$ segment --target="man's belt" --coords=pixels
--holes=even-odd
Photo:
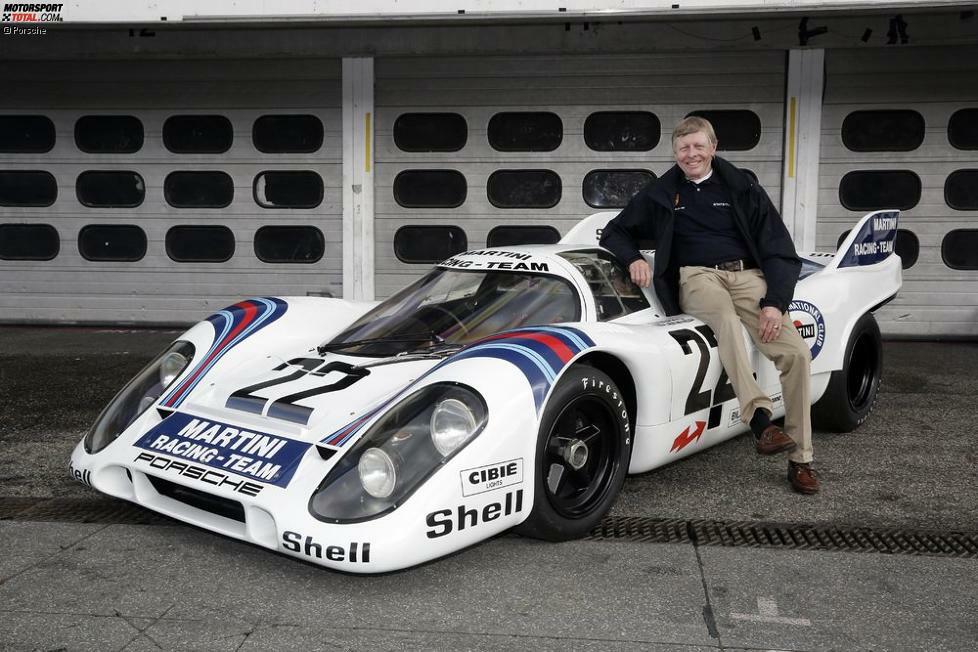
[[[718,270],[735,272],[736,271],[742,271],[757,268],[757,266],[753,261],[746,259],[737,259],[708,266]]]

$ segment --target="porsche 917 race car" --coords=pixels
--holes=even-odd
[[[746,432],[711,329],[690,315],[665,317],[652,290],[634,286],[621,262],[597,245],[597,233],[613,214],[598,214],[579,223],[559,244],[474,250],[455,255],[394,296],[378,304],[309,297],[247,299],[216,313],[189,329],[120,391],[72,453],[71,475],[105,494],[131,501],[184,522],[332,568],[355,573],[372,573],[404,568],[449,554],[513,527],[525,535],[556,541],[585,536],[606,515],[628,474],[648,471]],[[882,210],[861,219],[835,254],[807,253],[789,314],[810,350],[815,424],[834,431],[851,431],[868,416],[876,398],[882,365],[880,333],[871,311],[895,296],[901,284],[901,262],[893,250],[899,212]],[[777,369],[758,353],[744,331],[760,385],[769,392],[778,417],[784,410]]]

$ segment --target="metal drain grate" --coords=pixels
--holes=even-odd
[[[669,520],[634,517],[608,517],[590,533],[590,539],[619,539],[667,543],[687,541],[708,546],[782,548],[804,550],[844,551],[971,558],[978,557],[978,533],[919,531],[895,528],[878,529],[865,527],[821,526],[802,524],[702,520]]]
[[[606,517],[586,538],[593,540],[622,540],[653,543],[689,543],[708,546],[776,548],[787,549],[862,552],[968,558],[978,558],[978,533],[922,531],[893,528],[877,528],[733,521],[667,519],[627,517]],[[41,521],[112,524],[160,524],[175,523],[171,519],[128,502],[107,498],[54,498],[0,497],[0,520]]]
[[[625,539],[631,541],[636,541],[658,543],[687,543],[691,541],[688,522],[680,519],[660,519],[637,517],[607,517],[595,528],[589,534],[588,539]]]

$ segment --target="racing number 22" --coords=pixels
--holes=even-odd
[[[687,329],[674,330],[669,333],[683,349],[685,356],[694,353],[690,343],[695,343],[699,356],[698,366],[693,384],[688,395],[685,407],[685,415],[722,403],[735,397],[725,369],[721,369],[721,373],[713,390],[703,390],[702,386],[708,369],[711,356],[709,348],[717,348],[717,341],[712,329],[705,325],[695,326],[695,330]]]
[[[332,372],[340,372],[346,375],[335,382],[287,395],[273,401],[268,410],[267,416],[307,425],[312,412],[312,408],[296,405],[296,401],[322,394],[345,389],[370,373],[369,369],[359,368],[340,361],[327,362],[318,358],[295,358],[274,368],[273,371],[280,371],[290,367],[299,367],[292,373],[284,376],[245,387],[234,392],[227,398],[226,407],[258,414],[262,414],[265,406],[270,400],[253,394],[258,391],[297,380],[307,375],[324,376]]]

